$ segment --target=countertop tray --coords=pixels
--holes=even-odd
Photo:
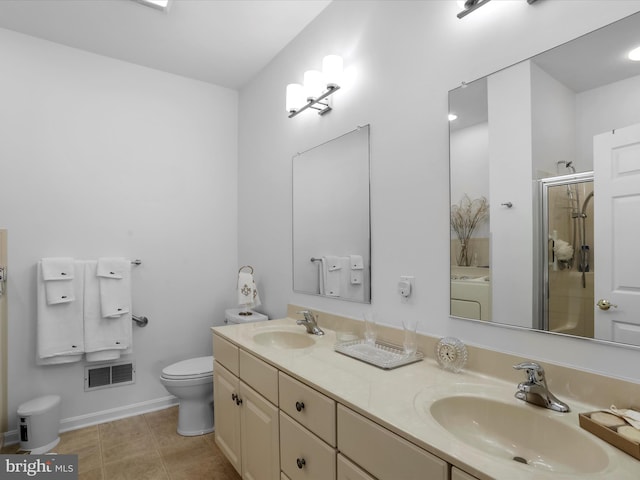
[[[423,359],[423,354],[417,351],[414,354],[408,355],[403,351],[402,347],[379,341],[374,344],[369,344],[364,339],[335,344],[334,350],[340,353],[383,369],[392,369],[420,361]]]

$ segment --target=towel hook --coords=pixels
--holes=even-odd
[[[247,268],[250,269],[250,273],[253,274],[254,272],[254,271],[253,267],[249,265],[244,265],[246,266],[242,266],[239,270],[238,273],[241,273],[243,269]]]

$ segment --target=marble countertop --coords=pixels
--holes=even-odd
[[[445,396],[470,389],[509,404],[522,406],[522,402],[513,397],[516,385],[472,372],[450,373],[439,368],[433,358],[391,370],[384,370],[335,352],[336,332],[323,327],[325,336],[310,335],[315,343],[309,348],[287,349],[262,345],[254,341],[254,335],[260,332],[285,329],[305,331],[291,317],[277,320],[239,325],[230,325],[211,328],[214,332],[272,365],[311,386],[437,456],[481,479],[594,479],[637,480],[640,476],[640,462],[580,428],[577,413],[597,410],[591,405],[571,403],[572,412],[562,414],[532,406],[539,415],[550,417],[590,437],[602,447],[609,460],[606,468],[595,473],[565,473],[551,472],[542,467],[518,464],[511,459],[492,456],[459,440],[433,419],[425,406],[435,396]]]

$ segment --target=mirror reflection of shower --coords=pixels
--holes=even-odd
[[[586,225],[588,216],[587,211],[588,205],[594,194],[592,180],[590,183],[590,191],[586,196],[583,194],[584,199],[581,203],[580,189],[585,190],[585,183],[569,183],[566,185],[569,215],[572,220],[572,244],[574,252],[571,258],[569,268],[573,267],[576,259],[577,261],[577,270],[582,273],[589,272],[590,268],[590,247],[587,241],[587,229]],[[570,170],[571,174],[575,175],[576,171],[572,161],[559,161],[557,164],[558,175],[562,175],[561,167]],[[583,288],[586,288],[586,276],[582,274],[581,279]]]
[[[562,161],[557,163],[558,176],[541,180],[541,194],[543,214],[542,243],[544,251],[540,277],[544,282],[543,328],[552,331],[588,337],[593,337],[593,274],[594,266],[591,261],[594,251],[593,192],[593,172],[577,173],[572,163]]]

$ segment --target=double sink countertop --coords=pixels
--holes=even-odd
[[[333,351],[337,340],[336,331],[322,327],[325,332],[323,336],[307,334],[303,326],[298,326],[292,317],[272,321],[213,327],[214,332],[280,370],[305,383],[411,442],[480,479],[596,479],[637,480],[640,476],[640,462],[579,427],[578,413],[600,409],[591,405],[567,399],[572,412],[560,413],[527,404],[514,398],[516,384],[470,371],[452,373],[441,369],[427,351],[423,361],[390,370],[384,370]],[[548,443],[561,445],[557,452],[543,452],[529,466],[514,461],[509,451],[502,452],[499,447],[492,453],[462,440],[440,424],[430,413],[429,406],[439,399],[462,395],[500,402],[505,405],[502,426],[512,424],[514,429],[523,429],[521,419],[510,418],[510,415],[524,413],[524,418],[533,418],[532,432],[546,444],[545,431],[540,432],[540,425],[550,425]],[[286,332],[287,336],[299,334],[308,335],[314,342],[308,346],[293,348],[263,341],[266,332]],[[593,447],[598,453],[596,460],[584,446]],[[531,457],[537,456],[535,450],[526,452]],[[578,437],[582,446],[571,444]],[[560,437],[569,434],[566,440]],[[301,345],[311,343],[305,340]]]

